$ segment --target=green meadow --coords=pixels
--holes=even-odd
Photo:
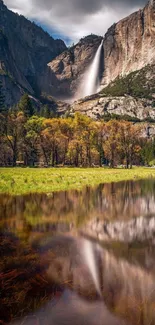
[[[43,169],[39,168],[34,169],[28,168],[0,168],[0,193],[6,193],[14,195],[26,194],[31,193],[50,193],[56,191],[63,191],[71,189],[80,189],[85,186],[94,186],[103,183],[117,182],[121,181],[130,180],[144,179],[150,177],[155,177],[155,169],[151,168],[134,168],[129,170],[125,169],[116,169],[94,168],[59,168]]]

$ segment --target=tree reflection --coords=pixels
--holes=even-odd
[[[10,230],[16,233],[20,232],[21,236],[28,230],[42,232],[54,230],[54,225],[52,229],[52,224],[64,224],[68,225],[73,224],[76,228],[91,219],[97,217],[110,220],[123,219],[125,220],[143,215],[147,216],[154,213],[155,197],[155,181],[150,179],[134,182],[133,181],[107,184],[102,184],[94,188],[86,187],[80,191],[75,190],[48,194],[33,194],[22,196],[18,196],[0,195],[0,226],[1,230]]]

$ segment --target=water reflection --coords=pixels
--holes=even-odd
[[[127,325],[127,323],[123,321],[119,318],[111,314],[106,307],[103,301],[93,302],[88,302],[80,297],[75,293],[71,291],[66,290],[60,299],[55,299],[49,303],[45,308],[40,310],[35,316],[33,315],[27,317],[22,321],[22,325],[73,325],[71,324],[78,325],[121,325]],[[15,325],[21,325],[21,320],[13,324]]]
[[[81,191],[72,190],[72,191],[48,194],[34,194],[14,197],[7,195],[0,195],[0,228],[10,230],[16,233],[20,232],[21,233],[29,230],[41,232],[55,231],[54,225],[55,223],[60,224],[59,231],[70,231],[70,225],[79,226],[91,219],[98,217],[102,219],[115,220],[125,220],[140,216],[141,215],[146,216],[155,213],[155,180],[141,180],[143,181],[131,182],[126,182],[107,184],[102,184],[95,188],[86,187]]]
[[[70,262],[70,255],[60,254],[60,239],[58,243],[59,251],[53,254],[52,249],[55,245],[41,252],[40,247],[43,242],[53,245],[52,237],[57,233],[72,233],[77,227],[81,228],[96,217],[105,220],[113,221],[122,220],[126,221],[143,216],[148,218],[155,213],[155,180],[150,179],[136,182],[126,182],[101,185],[95,188],[86,187],[81,191],[75,191],[47,194],[35,194],[14,197],[7,195],[0,195],[0,319],[8,323],[20,317],[27,315],[43,306],[49,317],[52,317],[50,324],[47,320],[47,325],[56,324],[63,324],[64,318],[68,315],[66,311],[73,307],[74,313],[68,314],[72,324],[72,318],[77,314],[77,324],[81,325],[82,311],[87,313],[86,320],[87,324],[92,324],[92,320],[101,310],[101,303],[93,301],[94,307],[78,295],[80,287],[83,293],[87,286],[85,297],[94,286],[90,283],[94,277],[88,277],[89,273],[84,268],[84,263]],[[123,319],[128,319],[133,324],[147,325],[149,320],[149,324],[155,324],[154,302],[155,248],[153,242],[129,243],[122,243],[114,242],[103,243],[104,249],[100,256],[97,260],[101,287],[106,305],[119,317],[123,315]],[[61,296],[64,285],[71,290],[67,304],[62,300],[55,314],[51,313],[50,303],[55,301],[57,294]],[[37,316],[28,316],[31,324],[35,324],[34,317],[37,324],[46,324],[42,311]],[[94,253],[96,249],[95,243],[88,246],[81,246],[91,250],[93,259],[98,256]],[[62,302],[65,309],[61,319],[57,316]],[[77,302],[74,309],[72,302],[75,296]],[[74,248],[72,252],[69,244],[69,252],[75,257]],[[77,247],[80,247],[81,239],[77,239]],[[65,248],[65,240],[63,239],[61,248]],[[87,265],[92,269],[86,257]],[[133,317],[126,317],[126,312]],[[90,295],[96,297],[92,291]],[[27,317],[23,324],[27,324]],[[110,313],[108,317],[113,317]]]
[[[155,297],[155,274],[146,271],[139,266],[135,266],[121,259],[117,259],[106,250],[101,248],[98,244],[93,243],[92,248],[96,256],[95,260],[98,280],[101,294],[98,296],[94,280],[90,275],[89,267],[87,261],[83,260],[83,249],[85,245],[85,238],[69,236],[46,237],[38,244],[36,256],[33,249],[25,252],[18,241],[9,235],[0,238],[6,248],[6,238],[8,247],[12,248],[12,253],[3,262],[1,276],[1,298],[0,313],[7,322],[14,316],[15,324],[18,325],[39,325],[69,325],[73,323],[80,325],[85,324],[124,325],[129,323],[133,325],[155,325],[155,311],[154,307]],[[20,320],[16,322],[16,318],[21,316]],[[125,320],[125,323],[119,319]]]

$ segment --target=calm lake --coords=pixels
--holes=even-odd
[[[86,187],[80,191],[74,190],[70,191],[45,194],[33,194],[21,196],[0,195],[0,254],[1,258],[0,263],[0,291],[1,289],[0,319],[8,323],[26,315],[39,308],[50,300],[54,296],[61,292],[62,288],[60,284],[56,285],[57,281],[50,286],[46,276],[46,267],[43,266],[50,262],[45,253],[42,255],[40,248],[44,244],[40,244],[46,237],[46,248],[47,246],[47,239],[59,234],[75,234],[86,226],[89,222],[95,218],[102,221],[113,222],[119,221],[128,222],[133,219],[143,217],[149,220],[155,216],[155,179],[146,179],[148,180],[122,182],[118,183],[102,184],[94,188]],[[121,259],[129,263],[127,267],[138,267],[144,272],[149,272],[150,276],[154,276],[155,272],[155,255],[154,242],[152,239],[131,242],[114,240],[102,241],[101,246],[118,261],[118,266]],[[29,323],[38,324],[50,324],[45,322],[38,323],[34,319]],[[138,324],[148,324],[143,321]],[[61,322],[55,322],[55,324],[61,324]],[[152,237],[155,235],[155,229],[153,233]],[[114,321],[108,324],[115,324]],[[87,324],[91,324],[90,320]],[[111,306],[108,299],[109,306]]]
[[[21,196],[0,195],[0,228],[3,232],[7,230],[22,235],[29,230],[32,234],[34,231],[43,232],[50,231],[53,224],[57,223],[58,224],[70,225],[71,224],[77,227],[85,223],[92,218],[98,217],[102,219],[106,219],[110,221],[115,220],[128,220],[141,215],[146,216],[155,213],[155,180],[150,179],[133,182],[134,181],[106,184],[102,184],[94,188],[87,187],[80,191],[75,190],[63,192],[59,192],[48,194],[33,194]]]

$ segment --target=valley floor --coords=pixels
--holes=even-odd
[[[0,193],[7,193],[13,195],[18,195],[32,193],[50,193],[56,191],[65,191],[71,189],[80,189],[84,186],[93,186],[97,185],[101,183],[106,183],[130,180],[142,179],[150,177],[155,177],[155,169],[151,168],[145,168],[137,167],[130,170],[125,169],[121,169],[89,168],[88,169],[82,168],[54,168],[50,169],[10,168],[0,168]]]

